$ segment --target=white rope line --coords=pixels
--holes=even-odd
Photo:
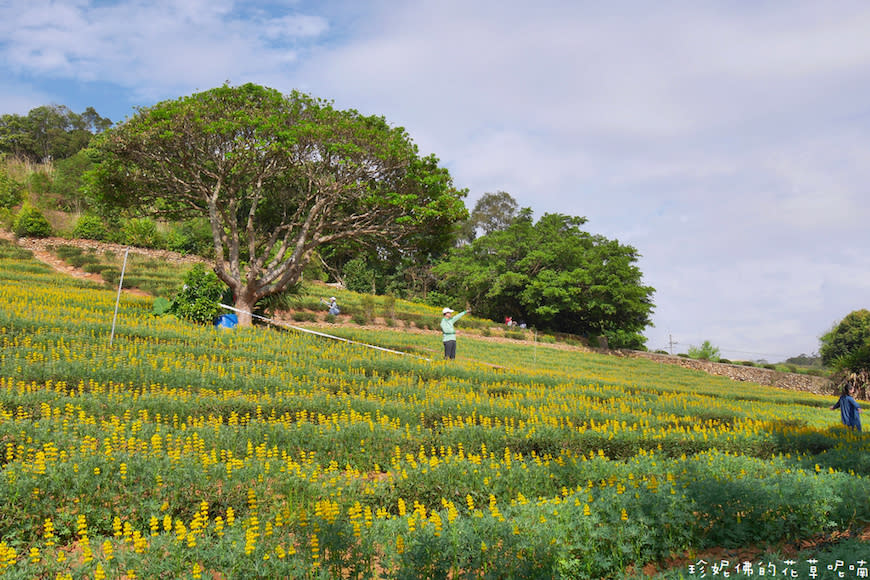
[[[220,306],[234,312],[249,314],[253,317],[277,326],[292,329],[301,332],[316,335],[322,337],[345,342],[395,354],[412,357],[431,362],[431,359],[400,351],[390,349],[324,333],[275,321],[271,319],[221,303]]]

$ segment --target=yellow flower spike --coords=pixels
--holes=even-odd
[[[44,520],[43,530],[43,534],[46,541],[46,546],[53,546],[55,543],[55,536],[53,532],[54,530],[53,522],[49,517]]]
[[[628,516],[627,512],[625,508],[624,507],[621,511],[621,519],[622,521],[626,521],[628,520]]]
[[[100,563],[97,563],[94,572],[94,580],[106,580],[106,575],[105,571]]]
[[[107,561],[112,560],[114,556],[113,552],[113,548],[111,543],[109,540],[105,540],[102,544],[103,555]]]

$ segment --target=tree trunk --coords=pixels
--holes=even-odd
[[[256,302],[250,297],[240,294],[236,299],[234,307],[239,310],[236,313],[238,317],[238,326],[245,327],[252,325],[252,313]]]

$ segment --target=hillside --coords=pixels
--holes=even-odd
[[[539,339],[553,348],[573,349],[647,358],[663,364],[673,364],[740,381],[748,381],[780,388],[824,394],[832,393],[834,387],[827,378],[772,369],[696,360],[639,351],[610,351],[589,348],[577,339],[559,342],[542,335]],[[178,267],[181,272],[189,265],[203,260],[197,257],[164,250],[130,247],[118,244],[88,240],[51,237],[18,239],[10,232],[0,229],[0,238],[12,241],[33,252],[35,258],[65,274],[99,283],[105,283],[104,277],[71,265],[57,255],[56,248],[64,246],[72,246],[85,251],[122,256],[128,248],[132,253]],[[358,327],[373,328],[393,327],[396,323],[388,317],[370,315],[365,322],[353,321],[346,307],[344,315],[327,322],[322,304],[315,300],[298,304],[298,311],[306,312],[276,311],[271,314],[276,323],[317,328],[325,331],[348,324]],[[538,342],[538,336],[530,331],[526,333],[484,322],[472,330],[479,338],[492,341]],[[428,328],[405,324],[403,329],[407,332],[429,333],[436,329],[431,323]],[[320,290],[323,296],[337,292],[335,288],[325,285]],[[150,294],[138,288],[126,288],[126,292]],[[435,308],[428,312],[431,319],[439,316]],[[484,333],[479,330],[488,326],[489,330]],[[437,355],[437,349],[433,348],[430,354]],[[355,295],[351,300],[360,301]]]
[[[806,578],[813,557],[821,579],[837,575],[823,568],[838,561],[854,567],[868,551],[870,440],[839,428],[828,397],[773,389],[649,361],[463,334],[456,362],[428,361],[264,326],[227,332],[151,315],[151,298],[126,293],[121,301],[112,345],[114,289],[58,274],[6,242],[0,248],[0,448],[4,448],[0,502],[9,507],[0,514],[0,572],[11,577],[99,576],[178,577],[441,577],[445,578],[612,577],[674,577],[697,574],[699,560],[782,570],[788,560]],[[350,324],[335,328],[348,338],[414,354],[437,348],[438,335],[395,328],[358,328]]]

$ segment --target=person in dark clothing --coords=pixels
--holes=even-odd
[[[862,431],[860,416],[860,406],[854,398],[855,388],[852,383],[845,383],[842,394],[837,402],[830,408],[831,410],[840,409],[841,417],[843,424],[848,428]]]

